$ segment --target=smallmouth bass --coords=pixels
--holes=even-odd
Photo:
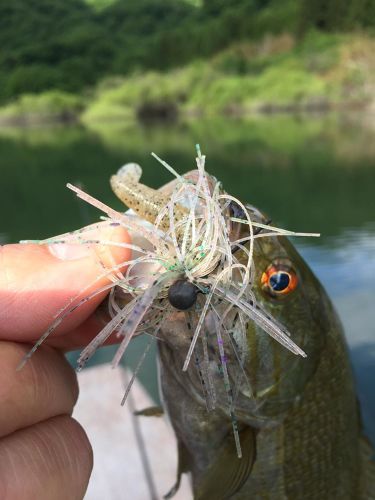
[[[249,395],[245,383],[241,386],[234,406],[239,423],[243,454],[242,458],[237,458],[225,396],[217,397],[215,411],[207,412],[197,375],[192,366],[187,373],[179,369],[185,357],[187,346],[177,348],[173,340],[178,322],[176,317],[163,336],[165,342],[159,344],[162,393],[178,441],[179,459],[179,474],[191,471],[195,500],[226,499],[328,499],[374,499],[369,489],[370,451],[363,439],[352,372],[341,324],[324,289],[290,242],[284,237],[271,237],[257,240],[254,252],[256,274],[254,282],[257,301],[291,332],[295,341],[307,354],[306,358],[297,357],[268,337],[249,321],[246,336],[249,351],[242,368],[251,382],[253,394]],[[284,295],[272,296],[262,285],[262,276],[271,266],[297,275],[298,284],[294,290]],[[182,323],[178,335],[189,339],[189,333]],[[239,377],[240,366],[232,370],[232,379]],[[223,383],[218,373],[214,384]]]

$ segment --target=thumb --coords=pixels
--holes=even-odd
[[[60,310],[76,297],[75,304],[82,298],[110,283],[108,271],[115,266],[127,261],[130,257],[130,250],[116,245],[92,244],[76,244],[43,245],[27,244],[7,245],[0,247],[0,339],[24,342],[35,340],[48,328]],[[66,318],[53,335],[61,335],[77,327],[92,314],[107,292],[103,292],[86,302]],[[83,235],[90,241],[110,241],[114,244],[119,243],[130,243],[130,237],[126,230],[118,226],[114,227],[104,224],[96,225]]]

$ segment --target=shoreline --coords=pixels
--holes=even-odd
[[[281,115],[306,117],[327,116],[336,113],[340,115],[363,113],[364,117],[363,123],[367,121],[368,117],[375,114],[375,103],[371,101],[333,102],[326,100],[302,103],[291,102],[283,104],[275,103],[264,103],[250,109],[245,107],[233,106],[228,109],[214,112],[203,109],[195,109],[181,110],[176,107],[173,113],[169,115],[159,111],[155,113],[153,108],[149,114],[145,108],[140,117],[135,109],[133,119],[110,115],[102,116],[98,119],[87,120],[83,118],[84,114],[64,113],[54,113],[50,115],[43,113],[23,114],[6,117],[2,117],[0,112],[0,129],[11,128],[27,129],[32,128],[42,128],[50,126],[81,126],[86,127],[96,123],[107,124],[157,126],[182,124],[185,120],[204,119],[221,119],[225,118],[235,120],[256,117],[264,118]]]
[[[89,127],[96,124],[116,122],[126,124],[148,123],[173,124],[190,118],[207,119],[218,117],[237,118],[283,114],[327,114],[333,112],[343,113],[355,111],[369,113],[374,112],[375,62],[373,55],[375,48],[375,37],[368,34],[357,32],[350,34],[337,35],[312,31],[300,42],[293,34],[266,35],[259,41],[245,41],[234,44],[209,59],[198,59],[180,67],[165,72],[150,70],[139,73],[106,77],[95,86],[76,94],[53,88],[38,94],[22,94],[0,107],[0,127],[11,126],[29,127],[56,124],[81,124]]]

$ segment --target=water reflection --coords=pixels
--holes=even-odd
[[[357,387],[357,393],[360,403],[363,421],[366,435],[369,437],[373,444],[375,444],[375,404],[374,391],[375,369],[375,354],[374,335],[369,343],[354,345],[350,345],[351,357],[356,377]]]
[[[372,292],[375,288],[374,280],[375,272],[375,224],[369,224],[365,227],[345,229],[334,238],[321,236],[321,243],[320,247],[307,245],[300,240],[293,242],[298,246],[299,250],[325,284],[328,292],[331,296],[340,297],[350,295],[357,292]]]
[[[181,172],[194,168],[194,143],[199,142],[206,154],[209,171],[222,181],[227,190],[264,210],[273,217],[274,223],[290,229],[323,233],[321,239],[297,241],[299,249],[326,287],[338,309],[346,329],[366,422],[375,441],[375,401],[370,381],[375,380],[375,350],[373,306],[375,297],[375,230],[373,208],[373,191],[375,183],[375,145],[371,129],[362,127],[357,117],[327,116],[323,118],[279,117],[233,122],[225,120],[191,122],[169,129],[122,128],[117,126],[98,126],[94,129],[64,128],[31,130],[19,129],[0,130],[0,166],[1,174],[0,221],[0,243],[15,242],[22,238],[41,238],[67,231],[98,219],[98,213],[78,200],[64,187],[67,182],[78,183],[91,193],[115,208],[122,208],[111,192],[108,183],[109,176],[124,162],[137,161],[143,166],[145,183],[155,187],[170,180],[170,176],[149,155],[154,150]],[[156,398],[155,360],[150,358],[140,377]],[[127,359],[134,365],[143,347],[135,342]],[[101,359],[110,359],[112,349],[104,349]]]

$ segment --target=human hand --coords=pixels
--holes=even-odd
[[[62,351],[75,349],[87,344],[104,326],[93,312],[105,296],[105,292],[95,297],[70,314],[50,337],[34,354],[21,371],[15,370],[31,346],[50,325],[54,317],[68,302],[104,272],[98,257],[108,268],[125,261],[129,258],[129,250],[117,247],[66,245],[41,246],[37,245],[6,245],[0,248],[0,471],[0,499],[5,500],[36,500],[82,499],[86,490],[92,467],[92,450],[84,430],[71,416],[78,394],[78,387],[75,373],[65,359]],[[125,230],[118,227],[102,227],[94,239],[129,242],[129,237]],[[84,295],[99,289],[108,282],[108,278],[102,278],[86,290]]]

